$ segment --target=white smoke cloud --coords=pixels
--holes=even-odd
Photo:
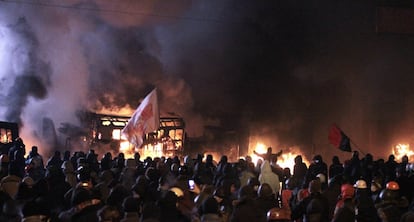
[[[107,1],[44,1],[38,4],[12,3],[0,3],[0,57],[1,93],[2,97],[11,96],[20,99],[18,104],[2,104],[0,115],[4,121],[20,121],[23,125],[21,136],[28,141],[28,146],[37,145],[47,153],[56,148],[46,143],[51,141],[42,137],[42,125],[45,119],[52,119],[56,128],[63,123],[78,124],[76,112],[83,109],[98,111],[105,109],[115,110],[124,107],[136,107],[141,99],[152,87],[158,87],[168,100],[182,101],[178,103],[165,102],[168,108],[180,115],[192,115],[191,109],[192,99],[190,90],[182,80],[166,77],[161,63],[156,56],[160,49],[155,37],[147,23],[169,22],[170,18],[157,15],[159,14],[173,16],[181,11],[187,3],[175,4],[167,4],[163,1],[131,1],[114,4]],[[18,75],[23,75],[28,71],[38,77],[46,91],[44,97],[34,96],[32,91],[20,95],[17,90],[11,95],[10,89]],[[17,119],[7,119],[6,113],[11,110]],[[44,73],[40,66],[33,63],[49,67],[48,73]],[[168,84],[159,84],[168,78]],[[25,26],[20,32],[15,29]],[[24,20],[24,24],[19,26],[20,20]],[[176,105],[179,110],[173,110]],[[170,88],[175,88],[172,92]]]

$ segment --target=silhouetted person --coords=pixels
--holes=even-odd
[[[257,153],[254,149],[254,154],[264,159],[264,160],[268,160],[270,162],[273,160],[277,159],[282,154],[282,150],[280,150],[280,151],[276,153],[272,153],[272,147],[268,147],[267,150],[267,151],[265,154],[261,154]]]

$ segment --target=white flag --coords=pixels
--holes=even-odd
[[[122,134],[126,136],[127,140],[133,144],[137,147],[141,146],[143,142],[143,138],[144,134],[158,130],[159,126],[159,113],[157,93],[155,88],[151,93],[147,95],[138,107],[122,131]]]

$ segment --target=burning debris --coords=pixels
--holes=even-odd
[[[400,161],[404,156],[407,156],[409,161],[411,162],[414,161],[414,150],[413,152],[410,148],[410,144],[398,144],[394,146],[392,150],[392,153],[395,157],[395,159]]]
[[[410,120],[412,107],[412,54],[414,45],[411,38],[378,37],[372,29],[373,21],[372,3],[352,4],[345,3],[340,5],[326,2],[315,7],[314,3],[262,1],[257,1],[249,7],[242,7],[247,1],[218,1],[213,3],[201,1],[126,1],[111,3],[104,1],[81,1],[47,1],[41,4],[23,1],[0,1],[0,110],[1,120],[23,123],[22,137],[43,149],[51,145],[42,138],[43,119],[51,119],[58,127],[62,122],[81,126],[81,121],[75,116],[78,109],[100,113],[105,110],[118,110],[124,107],[136,107],[139,103],[139,97],[155,86],[160,89],[160,107],[163,112],[176,112],[187,121],[186,131],[192,136],[201,136],[206,122],[213,122],[239,130],[253,126],[259,129],[267,128],[285,144],[294,144],[303,148],[315,144],[322,152],[327,151],[325,126],[339,120],[338,124],[347,123],[357,142],[366,140],[367,151],[375,152],[382,145],[381,156],[388,152],[393,135],[414,130],[414,123]],[[347,21],[344,26],[333,27],[330,21]],[[345,11],[352,11],[356,14],[350,20]],[[301,13],[304,7],[310,9],[309,13]],[[340,13],[319,14],[323,11]],[[401,122],[405,127],[394,128]],[[265,142],[277,146],[279,143]]]

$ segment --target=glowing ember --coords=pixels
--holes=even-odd
[[[414,151],[410,150],[410,145],[408,144],[398,144],[393,148],[392,152],[395,157],[397,161],[401,161],[401,160],[404,155],[408,156],[408,159],[411,160],[413,159]]]

